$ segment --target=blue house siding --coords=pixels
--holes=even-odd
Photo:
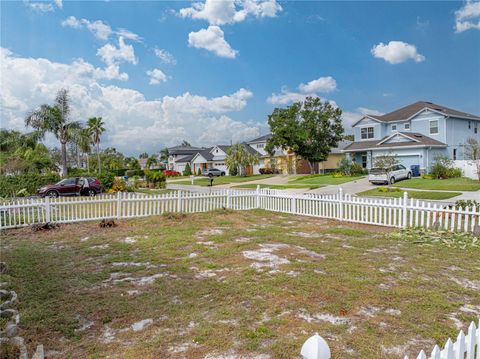
[[[478,121],[455,118],[446,118],[447,138],[446,142],[448,145],[449,158],[454,158],[454,151],[456,151],[456,159],[460,160],[465,159],[465,144],[468,138],[474,138],[478,141],[480,141],[480,122]],[[475,133],[475,128],[477,129],[477,133]]]

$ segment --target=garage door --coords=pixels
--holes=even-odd
[[[405,167],[409,169],[411,166],[412,165],[420,165],[420,156],[419,154],[417,155],[410,155],[400,156],[402,155],[397,156],[398,161],[399,159],[400,164],[404,165]]]

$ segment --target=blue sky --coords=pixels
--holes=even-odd
[[[72,119],[85,121],[90,116],[103,116],[108,130],[103,139],[104,146],[114,146],[128,154],[157,151],[165,145],[173,145],[185,138],[198,146],[239,141],[267,132],[266,119],[275,106],[285,106],[308,95],[315,95],[335,103],[342,108],[346,127],[365,112],[384,113],[418,100],[432,101],[467,112],[480,114],[480,2],[287,2],[242,0],[193,3],[189,2],[63,1],[1,2],[1,110],[2,127],[22,129],[25,113],[42,103],[51,101],[61,86],[70,89],[73,105]]]

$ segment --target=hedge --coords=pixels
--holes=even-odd
[[[27,193],[24,195],[33,195],[37,193],[38,188],[44,185],[58,182],[61,178],[56,174],[48,174],[44,175],[38,174],[22,174],[24,175],[10,176],[0,176],[0,197],[6,198],[9,197],[14,197],[20,190],[25,189]]]

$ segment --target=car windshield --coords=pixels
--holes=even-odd
[[[75,178],[72,178],[68,179],[64,179],[60,181],[57,183],[55,184],[58,185],[72,185],[76,183],[76,179]]]

